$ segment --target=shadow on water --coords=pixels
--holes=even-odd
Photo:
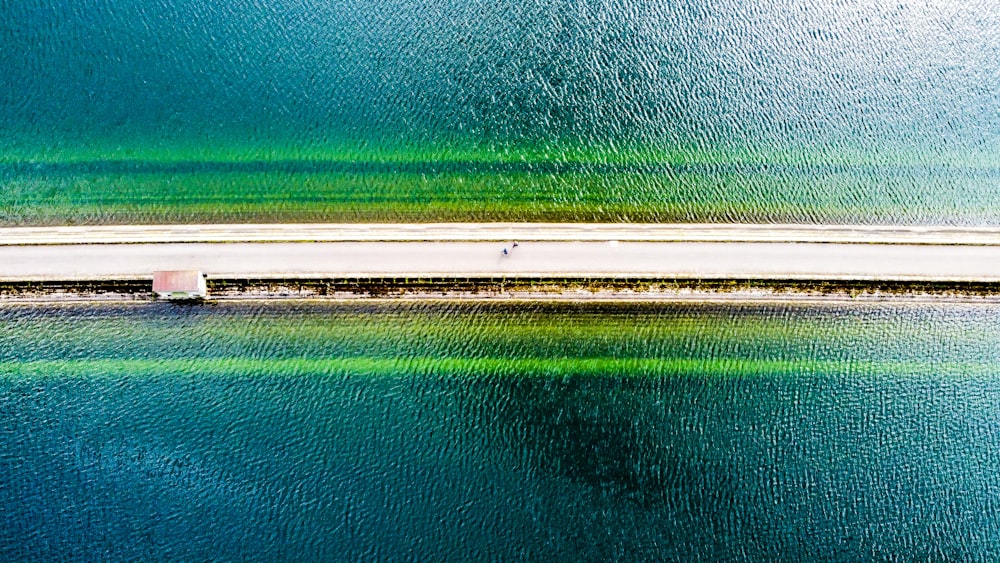
[[[595,376],[577,376],[561,378],[539,378],[507,379],[501,382],[515,399],[508,413],[514,428],[521,428],[535,454],[529,458],[536,460],[540,472],[560,476],[587,487],[602,496],[650,509],[666,507],[683,497],[702,512],[717,512],[731,506],[735,485],[727,460],[714,458],[712,452],[717,445],[711,442],[719,436],[707,436],[696,406],[675,402],[668,406],[662,395],[672,387],[681,387],[680,394],[698,393],[696,381],[669,378],[656,380],[636,377]]]

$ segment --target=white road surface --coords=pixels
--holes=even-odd
[[[524,240],[514,249],[509,241],[470,242],[197,243],[0,245],[0,280],[99,279],[150,277],[155,270],[178,269],[199,269],[214,277],[222,277],[407,276],[524,276],[557,277],[572,276],[795,279],[959,280],[1000,281],[1000,246],[971,244],[884,244],[784,242],[670,242],[580,241],[558,242]]]

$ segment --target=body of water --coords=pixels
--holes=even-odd
[[[201,0],[24,0],[0,6],[0,213],[2,224],[240,221],[398,221],[483,220],[824,222],[1000,224],[995,204],[1000,183],[1000,36],[1000,15],[989,2],[904,1],[887,4],[770,0],[706,2],[619,1],[321,0],[205,2]]]
[[[0,560],[359,560],[684,560],[997,560],[1000,543],[1000,322],[989,307],[977,305],[754,305],[449,303],[361,302],[347,304],[285,303],[189,307],[160,304],[100,305],[5,305],[0,317]]]

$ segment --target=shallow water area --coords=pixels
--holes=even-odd
[[[161,304],[0,306],[0,559],[360,559],[655,559],[853,560],[874,558],[992,560],[999,554],[1000,435],[993,420],[1000,407],[1000,318],[990,306],[965,304],[763,305],[738,304],[414,302],[234,303],[192,307]]]

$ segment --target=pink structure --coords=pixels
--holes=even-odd
[[[204,298],[207,293],[207,287],[205,275],[201,271],[191,270],[181,270],[177,271],[158,271],[153,274],[153,292],[158,298],[167,299],[187,299]]]

